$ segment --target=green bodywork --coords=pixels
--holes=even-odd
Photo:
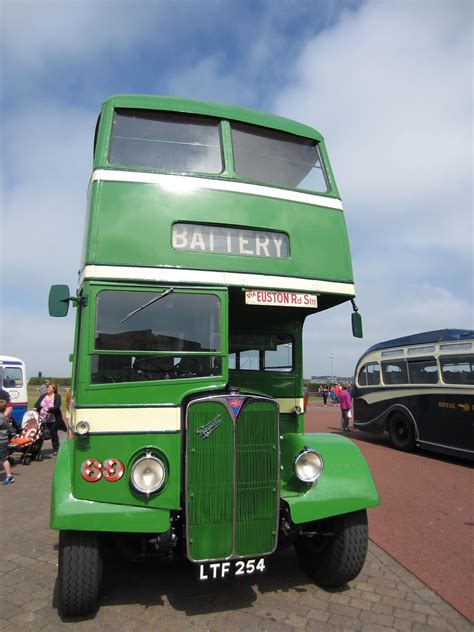
[[[288,505],[292,521],[298,525],[330,516],[377,505],[380,501],[368,467],[357,448],[342,436],[303,433],[305,418],[298,406],[303,394],[303,326],[306,316],[349,300],[353,294],[351,258],[343,212],[338,207],[339,195],[320,133],[291,120],[242,109],[195,101],[126,95],[105,101],[96,133],[94,170],[134,172],[108,162],[109,142],[115,108],[166,110],[218,117],[225,167],[221,174],[204,176],[217,182],[240,181],[233,169],[230,121],[241,121],[317,140],[328,181],[328,191],[299,201],[219,189],[197,188],[190,195],[168,190],[160,185],[92,179],[89,192],[83,265],[95,270],[95,278],[82,277],[74,305],[77,311],[73,361],[72,400],[74,415],[86,408],[89,421],[102,414],[100,430],[81,437],[73,432],[62,443],[56,463],[51,503],[51,525],[53,529],[155,534],[169,531],[175,517],[185,521],[187,554],[193,561],[272,553],[277,545],[281,501]],[[182,281],[173,285],[173,292],[214,294],[219,301],[220,347],[211,353],[222,363],[220,376],[92,383],[93,364],[95,356],[129,354],[138,357],[165,354],[164,350],[96,349],[96,300],[102,290],[150,291],[150,296],[172,289],[170,283],[150,281],[149,270],[159,279],[159,270],[187,270],[219,273],[219,283]],[[172,227],[175,222],[214,224],[280,232],[289,236],[289,258],[259,257],[175,250],[172,245]],[[245,304],[245,283],[231,286],[222,281],[226,272],[276,279],[288,279],[288,291],[294,291],[294,280],[324,282],[325,291],[317,292],[318,307],[306,308],[264,307]],[[292,365],[285,370],[246,370],[229,367],[229,342],[234,335],[284,335],[292,339]],[[160,457],[166,468],[166,483],[159,492],[148,497],[133,490],[128,473],[135,460],[148,451]],[[295,477],[293,461],[306,446],[320,452],[324,462],[323,474],[314,485],[305,485]],[[114,457],[124,465],[124,476],[113,483],[102,477],[94,483],[81,477],[82,464],[92,458],[102,462]],[[168,408],[178,411],[179,422],[173,431],[136,430],[134,414],[148,419]],[[229,391],[236,389],[247,401],[236,422],[229,411]],[[219,417],[219,429],[203,441],[199,429]],[[120,430],[114,427],[114,412],[121,416]],[[205,174],[185,174],[197,180]]]
[[[281,496],[289,505],[291,517],[295,525],[379,505],[380,499],[368,466],[364,458],[354,443],[341,436],[321,433],[307,434],[297,434],[289,433],[283,437],[281,446],[282,464],[282,475]],[[309,486],[298,480],[294,472],[293,463],[294,457],[306,447],[314,449],[322,456],[324,464],[323,472],[314,485]]]
[[[102,502],[80,499],[74,496],[72,484],[73,473],[71,467],[73,447],[71,439],[66,439],[62,443],[56,460],[51,499],[51,510],[50,525],[52,529],[65,530],[144,533],[158,533],[168,531],[170,523],[170,510],[147,507],[145,501],[139,506],[118,504],[108,501],[108,497],[104,496]]]

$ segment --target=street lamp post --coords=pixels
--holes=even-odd
[[[333,379],[333,364],[334,354],[330,354],[330,366],[331,382]]]

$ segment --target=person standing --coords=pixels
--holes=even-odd
[[[39,413],[40,419],[50,431],[53,450],[53,455],[56,455],[59,449],[59,438],[58,431],[61,423],[64,423],[61,411],[61,397],[58,392],[57,385],[53,383],[48,383],[46,394],[39,397],[33,408]]]
[[[45,379],[42,385],[40,386],[39,391],[39,396],[41,397],[47,394],[47,389],[50,383],[48,379]]]
[[[346,432],[352,431],[349,427],[350,413],[352,406],[352,399],[348,389],[348,384],[343,384],[339,397],[339,401],[341,412],[341,422],[342,430]]]
[[[5,473],[5,477],[2,483],[4,486],[14,482],[14,478],[12,475],[10,463],[8,460],[8,448],[7,450],[9,436],[12,432],[12,428],[7,418],[11,415],[12,410],[12,406],[10,402],[10,396],[8,392],[0,388],[0,462],[1,462]]]
[[[328,384],[324,384],[322,387],[322,391],[323,405],[326,406],[327,406],[327,401],[329,394],[329,386]]]

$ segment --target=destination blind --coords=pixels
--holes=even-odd
[[[287,259],[289,255],[289,240],[286,234],[272,231],[256,230],[223,226],[195,224],[189,223],[174,223],[172,231],[172,240],[173,248],[177,250],[246,256],[251,256],[267,258]]]

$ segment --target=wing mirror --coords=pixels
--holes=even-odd
[[[50,317],[63,317],[67,315],[69,307],[69,302],[75,298],[70,297],[70,291],[68,285],[53,285],[50,289],[48,305]]]

